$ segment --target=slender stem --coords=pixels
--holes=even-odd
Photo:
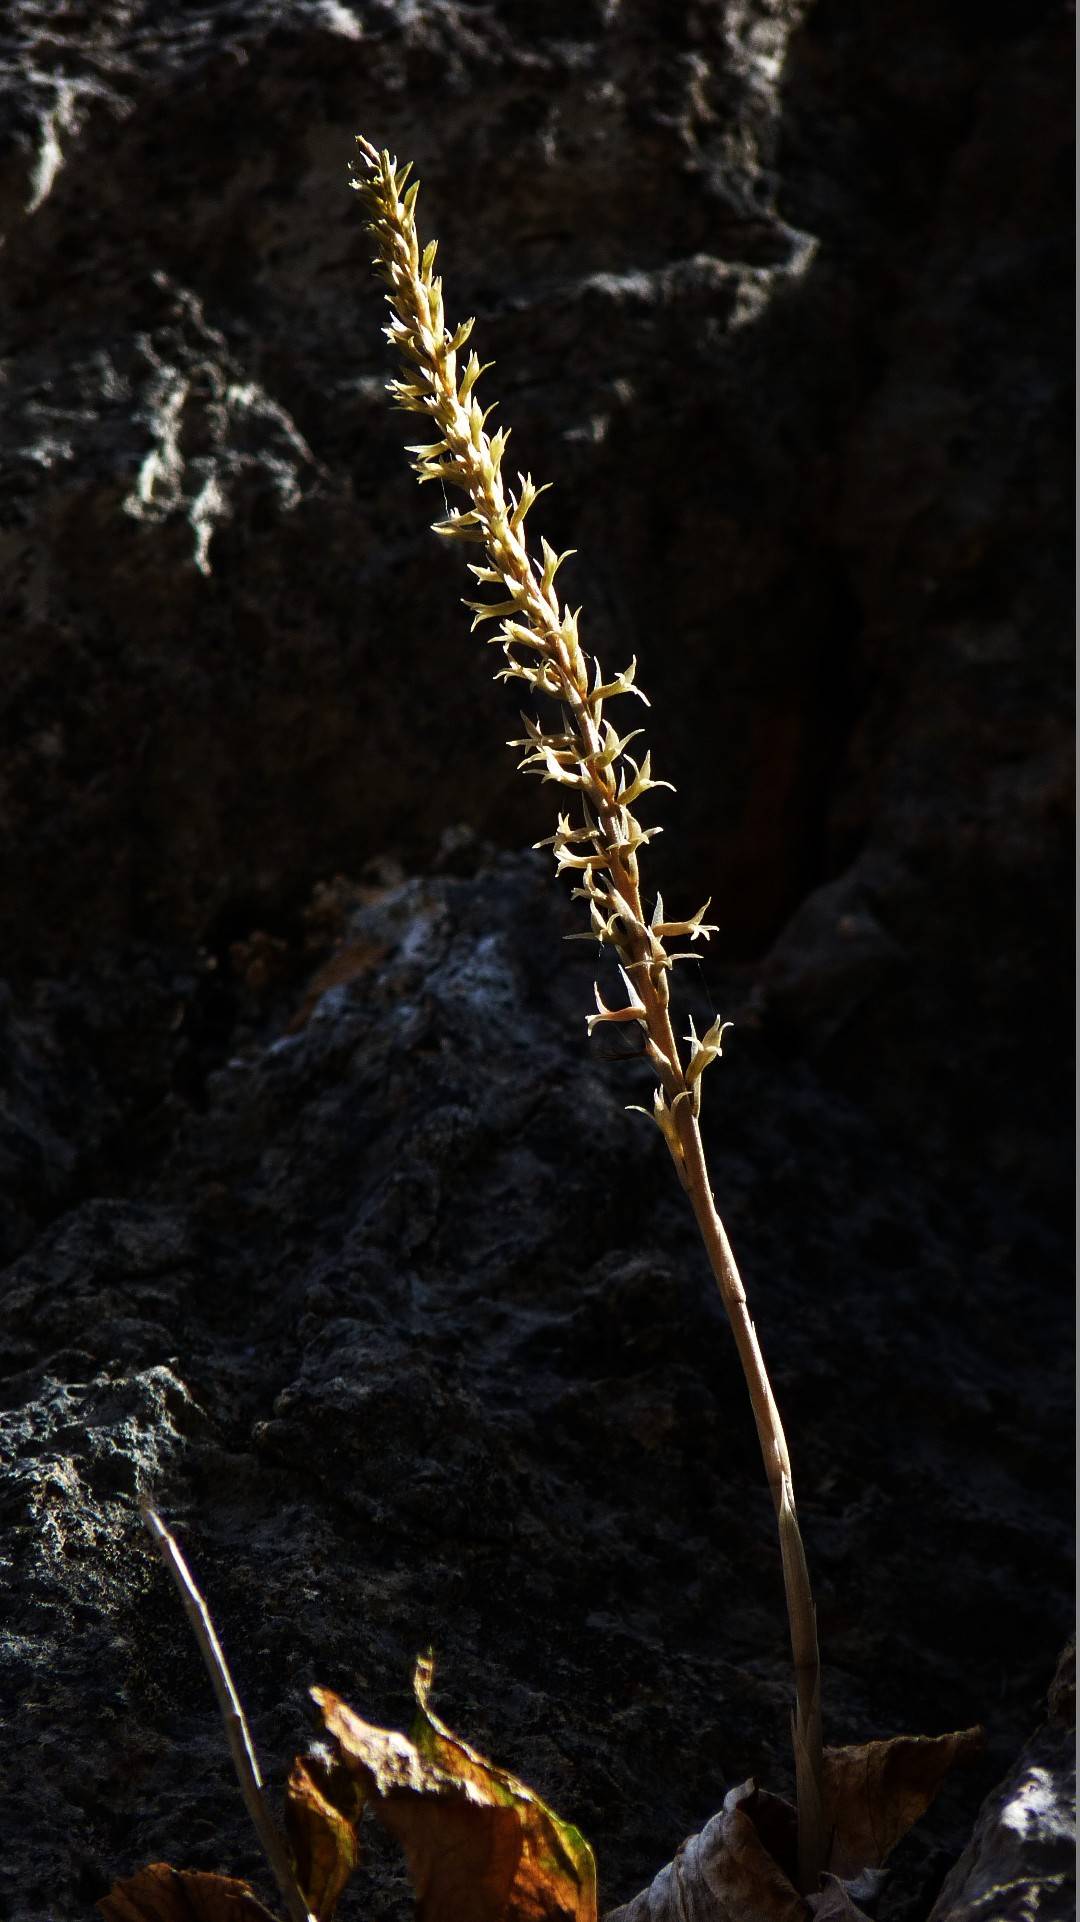
[[[142,1511],[145,1525],[155,1541],[177,1588],[214,1688],[242,1796],[292,1922],[315,1922],[294,1874],[285,1844],[267,1808],[261,1775],[249,1728],[208,1610],[175,1539],[152,1508],[145,1504]]]
[[[668,1143],[682,1184],[686,1190],[733,1334],[747,1387],[766,1475],[777,1518],[796,1695],[792,1729],[798,1826],[798,1879],[801,1893],[815,1892],[828,1857],[823,1804],[823,1743],[820,1656],[809,1571],[796,1511],[790,1459],[785,1434],[733,1251],[715,1204],[697,1115],[683,1073],[668,1008],[646,977],[640,990],[645,1012],[642,1024],[653,1047],[675,1120],[676,1141]],[[636,884],[631,895],[637,906]],[[665,1075],[664,1064],[675,1071]]]
[[[793,1731],[798,1820],[798,1880],[803,1894],[815,1891],[826,1860],[827,1841],[822,1800],[823,1748],[819,1654],[815,1611],[805,1553],[797,1517],[787,1443],[744,1290],[724,1226],[715,1208],[698,1123],[686,1103],[678,1104],[687,1117],[679,1129],[684,1153],[685,1185],[734,1336],[750,1398],[764,1465],[777,1517],[796,1692]]]

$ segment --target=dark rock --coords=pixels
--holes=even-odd
[[[14,1556],[3,1657],[19,1715],[9,1743],[20,1832],[49,1834],[10,1900],[19,1915],[72,1914],[110,1878],[152,1858],[259,1873],[195,1651],[139,1533],[135,1497],[148,1488],[182,1527],[277,1778],[304,1735],[306,1685],[328,1682],[374,1715],[399,1720],[412,1654],[436,1641],[448,1715],[578,1818],[597,1843],[610,1895],[633,1891],[743,1766],[786,1787],[784,1645],[772,1521],[734,1354],[659,1138],[623,1106],[646,1092],[644,1064],[589,1060],[581,1036],[593,961],[557,939],[565,914],[539,856],[500,857],[474,874],[373,886],[346,921],[335,984],[286,1004],[214,1074],[123,1199],[86,1199],[41,1231],[6,1276],[5,1495]],[[1068,1606],[1067,1524],[1059,1500],[1069,1428],[1052,1318],[1016,1353],[1013,1267],[967,1201],[912,1175],[852,1106],[750,1031],[717,1074],[710,1130],[717,1170],[795,1443],[828,1659],[828,1710],[835,1739],[990,1720],[992,1764],[1017,1740],[1044,1651]],[[888,1915],[910,1916],[982,1785],[958,1782],[908,1850]]]
[[[1032,1913],[1053,1922],[1068,1922],[1075,1913],[1076,1884],[1075,1681],[1075,1641],[1065,1651],[1049,1695],[1049,1719],[1025,1746],[1009,1774],[991,1793],[980,1812],[973,1838],[947,1879],[930,1922],[1024,1922]]]
[[[1070,1614],[1071,954],[1071,353],[1063,277],[1071,267],[1069,24],[1057,9],[581,6],[327,4],[42,9],[16,0],[2,38],[5,400],[0,520],[4,550],[0,1067],[0,1466],[6,1914],[33,1922],[85,1915],[111,1879],[155,1858],[263,1877],[188,1630],[137,1522],[141,1488],[177,1523],[215,1612],[273,1780],[304,1740],[312,1681],[400,1725],[414,1652],[434,1640],[446,1716],[578,1820],[598,1846],[605,1905],[630,1897],[748,1774],[786,1791],[788,1682],[773,1527],[736,1360],[658,1136],[624,1107],[648,1095],[644,1065],[585,1050],[594,964],[542,859],[515,851],[552,830],[546,790],[517,780],[501,742],[518,728],[455,606],[463,579],[432,540],[385,401],[380,308],[346,171],[356,128],[417,161],[453,313],[472,313],[520,466],[559,484],[537,514],[553,543],[581,550],[567,589],[612,668],[637,653],[658,772],[679,780],[649,872],[675,907],[715,894],[719,959],[681,991],[701,1024],[712,996],[737,1029],[705,1095],[714,1170],[788,1425],[819,1600],[831,1739],[988,1723],[986,1765],[956,1780],[894,1859],[880,1922],[923,1922],[988,1792],[1027,1741]],[[376,1852],[362,1903],[373,1921],[404,1912],[400,1870]]]

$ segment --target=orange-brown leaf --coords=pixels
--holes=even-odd
[[[596,1922],[596,1880],[592,1852],[573,1826],[561,1822],[532,1791],[462,1742],[433,1715],[428,1702],[432,1665],[426,1661],[417,1664],[415,1684],[419,1714],[410,1737],[368,1725],[331,1691],[312,1690],[342,1764],[357,1778],[376,1818],[401,1842],[416,1895],[418,1922]]]
[[[513,1809],[481,1805],[450,1795],[433,1800],[430,1795],[398,1790],[373,1809],[378,1818],[401,1845],[417,1901],[416,1922],[506,1922],[520,1912],[509,1905],[522,1845],[521,1829]]]
[[[521,1828],[511,1807],[489,1805],[476,1785],[447,1772],[420,1754],[406,1736],[369,1725],[332,1692],[315,1688],[313,1694],[344,1767],[357,1778],[373,1814],[400,1841],[417,1898],[418,1922],[503,1922],[521,1852]]]
[[[324,1768],[312,1759],[296,1757],[286,1787],[285,1819],[298,1882],[316,1922],[328,1922],[350,1877],[359,1863],[360,1851],[356,1825],[364,1806],[355,1780],[343,1771]]]
[[[521,1850],[507,1915],[516,1922],[595,1922],[597,1899],[593,1853],[578,1831],[555,1815],[536,1794],[508,1772],[491,1763],[454,1734],[439,1719],[429,1703],[435,1668],[430,1655],[418,1659],[413,1673],[418,1712],[411,1734],[417,1749],[457,1779],[470,1782],[486,1797],[508,1802],[516,1811],[521,1831]]]
[[[96,1905],[105,1922],[276,1922],[246,1882],[210,1872],[179,1871],[163,1863],[153,1863],[119,1882]]]
[[[902,1736],[824,1751],[825,1823],[832,1836],[829,1869],[840,1878],[851,1878],[865,1868],[879,1868],[899,1840],[929,1807],[944,1777],[955,1762],[972,1758],[982,1746],[983,1731],[978,1726],[938,1737]]]

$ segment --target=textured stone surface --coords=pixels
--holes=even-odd
[[[305,1732],[304,1688],[328,1682],[374,1717],[401,1718],[413,1652],[435,1640],[450,1718],[537,1783],[597,1840],[609,1898],[631,1894],[742,1769],[785,1784],[786,1669],[772,1521],[732,1347],[659,1142],[623,1105],[646,1093],[642,1064],[588,1061],[578,1040],[593,964],[557,937],[570,924],[538,856],[504,856],[470,876],[385,883],[353,910],[325,992],[279,986],[271,1015],[234,1026],[235,1050],[175,1112],[172,1135],[122,1183],[60,1211],[7,1270],[3,1335],[5,1499],[11,1556],[4,1687],[19,1704],[10,1795],[34,1865],[12,1855],[14,1913],[73,1916],[117,1873],[149,1858],[257,1869],[194,1648],[136,1523],[135,1491],[149,1487],[179,1524],[215,1608],[265,1755],[281,1770]],[[1019,1738],[1068,1606],[1067,1381],[1052,1385],[1067,1326],[1051,1299],[1023,1351],[1016,1352],[1013,1273],[980,1193],[963,1197],[913,1175],[856,1108],[747,1027],[711,1093],[717,1180],[748,1274],[797,1452],[806,1529],[814,1551],[834,1739],[989,1720],[991,1770]],[[901,1858],[887,1915],[923,1915],[982,1786],[976,1774],[957,1781]],[[369,1908],[396,1914],[393,1880]],[[719,975],[725,1005],[737,1005],[738,978]]]
[[[434,1640],[447,1718],[538,1787],[597,1842],[605,1902],[628,1898],[749,1773],[786,1790],[787,1682],[773,1528],[734,1355],[657,1138],[623,1107],[648,1089],[641,1066],[585,1054],[593,964],[542,859],[516,851],[551,828],[548,792],[513,775],[514,710],[488,682],[383,403],[379,303],[344,173],[355,128],[416,159],[454,313],[473,313],[519,464],[558,484],[536,517],[572,563],[588,641],[615,667],[637,653],[658,772],[678,780],[649,872],[680,907],[714,893],[720,952],[687,1004],[733,1016],[737,1032],[706,1096],[717,1185],[778,1382],[818,1586],[832,1739],[987,1722],[988,1751],[898,1852],[878,1917],[923,1922],[988,1793],[1029,1738],[1071,1614],[1069,904],[1072,634],[1069,572],[1070,23],[1058,8],[840,10],[829,6],[311,4],[41,9],[18,0],[0,34],[3,355],[0,861],[0,1138],[2,1622],[6,1913],[34,1922],[85,1915],[111,1878],[153,1858],[261,1874],[194,1649],[137,1521],[136,1490],[154,1489],[205,1583],[275,1781],[306,1733],[305,1687],[321,1680],[375,1719],[401,1720],[414,1651]],[[362,1912],[376,1922],[404,1912],[399,1870],[376,1853]]]
[[[1074,1642],[1065,1653],[1050,1691],[1048,1720],[1025,1746],[1007,1778],[990,1794],[980,1813],[972,1840],[947,1880],[930,1922],[1023,1922],[1035,1915],[1050,1922],[1069,1922],[1076,1912],[1075,1649]]]

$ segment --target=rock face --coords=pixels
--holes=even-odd
[[[315,4],[43,10],[17,0],[0,35],[4,102],[3,708],[0,1056],[0,1487],[4,1506],[5,1914],[67,1922],[144,1860],[262,1875],[184,1619],[137,1524],[141,1489],[177,1524],[216,1614],[273,1779],[307,1738],[306,1687],[325,1682],[373,1719],[401,1722],[414,1652],[435,1642],[446,1717],[576,1820],[597,1846],[605,1904],[630,1897],[748,1774],[787,1789],[785,1645],[771,1516],[734,1353],[658,1137],[625,1107],[649,1094],[643,1064],[585,1052],[594,960],[559,938],[581,922],[527,843],[551,831],[548,792],[513,775],[514,717],[467,636],[454,560],[434,547],[384,399],[380,309],[345,172],[354,129],[416,160],[453,316],[471,313],[520,466],[558,485],[535,519],[574,562],[586,641],[615,669],[637,653],[657,771],[678,780],[649,878],[686,909],[712,888],[720,951],[684,1004],[732,1016],[737,1032],[705,1095],[717,1193],[741,1260],[790,1436],[820,1612],[831,1738],[988,1724],[988,1753],[901,1847],[877,1909],[882,1922],[923,1922],[988,1793],[1030,1736],[1071,1615],[1069,956],[1072,793],[1068,353],[1070,24],[1060,8],[838,10],[827,6]],[[376,1922],[408,1911],[398,1865],[375,1851],[357,1909]],[[1039,1848],[1015,1865],[1056,1917],[1061,1871]],[[950,1922],[986,1855],[986,1821],[941,1899]]]
[[[974,1922],[991,1914],[1003,1922],[1022,1922],[1033,1913],[1068,1920],[1075,1912],[1076,1823],[1075,1818],[1075,1750],[1076,1746],[1075,1641],[1065,1651],[1049,1695],[1049,1718],[1026,1745],[1008,1777],[990,1794],[980,1813],[973,1839],[947,1880],[930,1922]]]

